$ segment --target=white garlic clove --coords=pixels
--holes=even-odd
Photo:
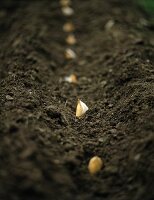
[[[64,81],[65,80],[67,82],[71,83],[75,83],[76,84],[77,83],[77,79],[76,75],[72,74],[69,76],[65,77]]]
[[[63,7],[62,9],[62,13],[66,16],[72,16],[74,14],[74,10],[70,7],[66,6],[68,7]]]
[[[93,175],[97,173],[101,170],[103,166],[103,162],[101,158],[97,156],[94,156],[94,157],[90,159],[88,166],[89,173]]]
[[[109,31],[109,30],[113,28],[111,27],[113,27],[115,23],[114,20],[109,20],[105,25],[105,30]]]
[[[87,105],[80,100],[78,100],[76,111],[76,117],[80,118],[82,116],[86,113],[89,108],[88,109]]]
[[[69,49],[66,49],[65,54],[65,58],[69,60],[76,59],[76,57],[77,57],[75,52],[71,49],[67,48]]]

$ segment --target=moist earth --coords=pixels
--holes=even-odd
[[[78,42],[74,48],[77,54],[77,59],[67,63],[63,55],[67,46],[65,42],[66,34],[62,31],[63,24],[68,20],[62,15],[59,2],[50,0],[22,1],[1,0],[0,5],[0,104],[0,200],[91,200],[131,200],[154,200],[154,162],[153,158],[154,152],[154,42],[153,32],[154,26],[150,17],[140,8],[131,1],[109,0],[73,0],[74,15],[71,19],[77,28],[75,32]],[[91,176],[87,168],[89,159],[96,155],[103,159],[104,167],[98,174]],[[90,108],[82,119],[75,118],[76,103],[79,97]],[[64,82],[64,77],[72,73],[78,77],[78,84],[72,84]],[[113,22],[111,26],[107,25],[108,21]]]

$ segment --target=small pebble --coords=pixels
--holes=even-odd
[[[112,129],[108,131],[110,132],[108,133],[115,134],[117,133],[117,129]]]
[[[97,156],[94,156],[94,157],[90,159],[88,166],[89,173],[93,175],[97,173],[101,170],[103,166],[103,162],[101,158]]]
[[[113,69],[109,69],[109,72],[112,73],[113,71]]]
[[[113,104],[109,104],[108,107],[111,108],[113,107]]]
[[[141,158],[141,154],[137,154],[134,156],[134,160],[137,161]]]
[[[101,84],[101,87],[105,87],[107,83],[107,81],[103,80],[105,81],[103,81],[99,84]]]
[[[6,95],[6,99],[12,101],[13,99],[13,97],[9,95]]]

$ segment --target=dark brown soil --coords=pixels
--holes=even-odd
[[[154,200],[154,194],[154,114],[154,47],[153,26],[148,15],[128,0],[73,0],[73,6],[76,14],[72,18],[76,26],[76,34],[78,42],[75,48],[78,56],[77,61],[69,63],[65,61],[63,54],[66,47],[65,42],[66,34],[61,30],[66,19],[62,15],[58,1],[46,0],[30,1],[0,0],[0,7],[0,97],[0,200],[103,200]],[[87,169],[89,159],[94,155],[98,155],[104,160],[105,166],[97,175],[91,176]],[[75,114],[77,98],[81,99],[90,107],[84,118],[77,120]],[[80,78],[77,86],[62,82],[63,78],[73,72]],[[111,19],[116,22],[111,29],[106,30],[105,25]]]

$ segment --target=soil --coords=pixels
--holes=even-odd
[[[78,56],[75,61],[67,62],[63,56],[66,46],[65,41],[66,35],[61,28],[67,19],[62,14],[58,1],[42,0],[33,1],[1,0],[0,7],[0,94],[0,200],[90,200],[131,200],[154,200],[154,161],[153,157],[154,153],[154,53],[153,21],[148,15],[131,1],[109,0],[73,0],[73,7],[76,13],[71,19],[77,28],[75,32],[78,42],[74,48]],[[87,168],[89,159],[96,155],[100,156],[104,162],[104,168],[97,174],[91,177]],[[83,118],[78,119],[74,116],[78,97],[90,108]],[[62,78],[74,72],[79,80],[77,85],[64,82]],[[113,22],[112,26],[106,25],[109,20]]]

